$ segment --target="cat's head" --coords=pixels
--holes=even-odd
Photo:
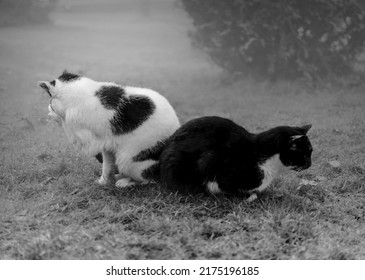
[[[44,81],[39,81],[38,84],[51,98],[50,103],[48,107],[49,113],[48,115],[56,119],[58,118],[63,119],[65,118],[65,113],[70,104],[77,102],[77,94],[75,94],[78,86],[77,82],[84,78],[76,74],[71,73],[64,71],[58,78],[51,81],[52,82]]]
[[[305,125],[301,127],[284,127],[280,143],[280,159],[283,164],[288,167],[296,171],[305,170],[311,166],[311,162],[312,146],[307,136],[307,133],[312,126],[313,125]]]

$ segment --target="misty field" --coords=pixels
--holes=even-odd
[[[116,9],[97,7],[80,8],[55,12],[52,25],[0,28],[0,226],[0,259],[365,259],[365,91],[356,88],[312,90],[293,83],[279,83],[275,85],[249,80],[226,84],[220,70],[211,63],[206,56],[191,46],[187,33],[191,27],[187,18],[175,4],[162,2],[161,6]],[[182,123],[199,116],[216,115],[230,118],[255,133],[278,125],[314,124],[309,134],[314,149],[311,168],[301,173],[290,172],[283,175],[253,203],[247,203],[243,198],[224,196],[185,196],[167,191],[156,185],[119,189],[113,186],[98,186],[95,182],[101,171],[101,166],[95,159],[82,154],[68,142],[62,128],[47,122],[48,95],[36,86],[38,80],[53,80],[65,69],[96,79],[153,88],[166,96],[174,107]]]

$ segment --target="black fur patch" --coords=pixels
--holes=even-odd
[[[166,144],[166,141],[158,141],[156,145],[148,149],[142,151],[135,156],[133,157],[133,161],[138,162],[144,161],[147,160],[153,160],[157,161],[159,158]]]
[[[144,170],[143,171],[141,175],[143,175],[141,176],[147,180],[155,180],[157,182],[159,180],[160,172],[160,167],[159,163],[155,163],[148,168]]]
[[[114,110],[118,110],[119,107],[124,105],[122,104],[126,102],[126,100],[125,93],[123,88],[118,86],[102,86],[95,94],[100,100],[103,106],[107,109]]]
[[[49,83],[53,86],[55,86],[56,81],[54,80]]]
[[[140,126],[143,122],[147,120],[150,115],[155,111],[155,106],[149,98],[144,96],[138,96],[136,95],[127,97],[125,93],[123,88],[118,86],[104,86],[96,92],[96,96],[98,97],[105,108],[116,111],[113,118],[110,122],[112,127],[113,134],[118,135],[131,132]]]
[[[76,74],[70,73],[66,71],[64,71],[61,76],[59,76],[58,80],[62,81],[63,82],[68,82],[73,81],[81,78],[80,77],[80,76]]]
[[[101,164],[103,162],[103,158],[101,153],[98,153],[95,157]]]

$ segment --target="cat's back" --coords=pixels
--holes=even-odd
[[[174,162],[190,162],[199,161],[199,159],[218,159],[223,160],[224,158],[245,153],[252,142],[252,135],[243,128],[232,121],[224,118],[213,116],[208,116],[191,120],[184,124],[170,137],[166,146],[160,158],[162,163],[165,167]]]
[[[181,143],[184,142],[188,145],[192,145],[191,148],[198,147],[207,144],[215,145],[216,144],[221,144],[238,141],[245,138],[250,138],[251,134],[246,130],[232,121],[228,119],[220,117],[214,116],[207,116],[194,119],[189,121],[183,125],[175,132],[171,138],[171,142],[177,142]]]
[[[165,108],[172,109],[172,107],[168,100],[163,95],[156,91],[148,88],[137,87],[131,86],[125,86],[124,89],[125,93],[127,97],[134,97],[138,96],[147,98],[153,101],[153,102],[160,110],[164,110]]]
[[[242,162],[242,156],[250,149],[252,141],[252,135],[242,127],[227,119],[214,116],[208,116],[191,120],[180,127],[172,136],[169,140],[160,158],[160,179],[162,184],[170,188],[177,189],[184,192],[201,192],[205,186],[204,182],[214,178],[221,169],[228,168],[238,161]]]
[[[151,121],[157,122],[155,124],[162,127],[164,126],[168,126],[173,128],[172,134],[180,125],[178,118],[174,109],[168,100],[163,95],[156,91],[148,88],[135,87],[131,86],[125,86],[124,90],[129,100],[138,100],[136,101],[144,100],[149,102],[153,108],[153,114],[151,114]]]

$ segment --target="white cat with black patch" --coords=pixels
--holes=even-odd
[[[198,118],[190,121],[183,125],[171,136],[160,157],[160,181],[164,186],[187,193],[207,192],[211,194],[245,192],[252,193],[248,201],[252,201],[257,197],[256,193],[264,190],[272,183],[273,179],[286,169],[303,170],[310,167],[311,161],[312,146],[306,134],[312,125],[307,125],[300,127],[281,126],[256,134],[251,133],[242,127],[227,119],[213,116]]]
[[[142,184],[150,182],[155,177],[158,159],[167,139],[173,134],[180,125],[174,110],[166,98],[151,89],[125,86],[110,82],[100,82],[78,75],[70,73],[65,71],[61,76],[50,82],[42,81],[38,84],[50,95],[49,116],[61,123],[70,141],[79,145],[82,151],[90,155],[102,154],[103,161],[102,174],[98,181],[101,184],[115,182],[115,171],[113,167],[117,166],[119,173],[125,176],[116,182],[116,186],[121,187],[129,186],[138,183]]]

